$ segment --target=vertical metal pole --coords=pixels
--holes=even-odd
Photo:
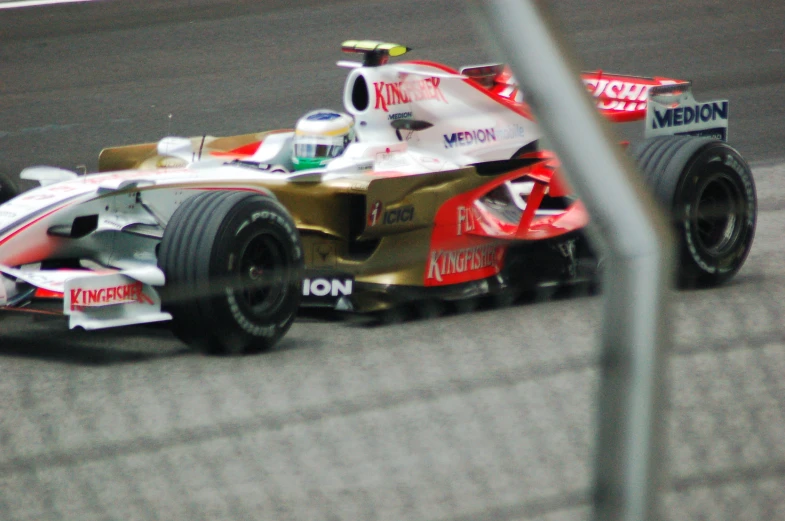
[[[594,513],[597,520],[650,521],[658,520],[658,492],[661,487],[664,455],[662,441],[664,420],[664,355],[670,342],[666,319],[666,296],[672,282],[672,237],[668,226],[618,145],[612,142],[609,131],[591,102],[575,68],[568,63],[565,45],[557,38],[555,29],[534,0],[472,0],[484,36],[506,57],[539,121],[560,159],[570,182],[583,199],[592,217],[592,233],[604,259],[603,283],[605,306],[602,339],[598,434],[594,485]]]

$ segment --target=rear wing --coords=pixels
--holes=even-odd
[[[590,94],[595,98],[597,108],[608,120],[619,123],[637,121],[645,121],[644,136],[649,137],[664,135],[685,135],[710,136],[727,141],[728,115],[728,100],[718,100],[697,103],[691,93],[692,82],[662,77],[643,77],[627,75],[609,74],[599,71],[581,73],[581,78]],[[525,102],[525,93],[521,92],[517,82],[508,66],[501,64],[483,64],[460,68],[460,73],[503,98],[518,102]]]

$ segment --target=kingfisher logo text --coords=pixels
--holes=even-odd
[[[436,77],[431,77],[420,80],[412,81],[390,82],[374,82],[375,94],[376,100],[375,109],[380,109],[389,113],[388,107],[401,104],[420,101],[434,100],[448,103],[439,86],[441,80]]]
[[[619,81],[618,80],[596,79],[584,79],[584,82],[591,94],[595,97],[605,97],[611,99],[617,99],[635,101],[644,101],[647,99],[648,91],[652,85]]]
[[[143,293],[143,285],[140,281],[135,283],[96,289],[89,289],[75,288],[70,290],[70,304],[71,310],[76,310],[83,307],[98,307],[133,302],[152,305],[153,301],[148,296]]]
[[[483,245],[454,250],[437,250],[431,252],[428,266],[427,279],[433,279],[441,283],[444,276],[492,267],[498,267],[499,258],[497,245]]]
[[[693,106],[670,108],[664,111],[655,110],[652,125],[653,129],[677,127],[694,124],[706,123],[712,121],[728,119],[728,101],[721,102],[711,102],[700,104]]]
[[[598,103],[598,108],[607,110],[632,111],[645,109],[645,102],[648,96],[648,92],[652,85],[612,80],[591,78],[583,80],[589,91],[594,97],[607,99]]]

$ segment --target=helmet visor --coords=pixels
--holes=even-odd
[[[338,156],[344,151],[344,144],[323,144],[309,143],[298,143],[294,145],[294,155],[303,158],[333,158]]]
[[[330,161],[328,158],[315,158],[293,157],[293,166],[295,171],[298,171],[325,167],[324,166]]]

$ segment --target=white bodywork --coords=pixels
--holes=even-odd
[[[525,145],[540,138],[541,132],[532,118],[511,109],[512,104],[503,102],[464,77],[430,64],[405,64],[355,68],[349,72],[346,82],[343,101],[346,110],[354,116],[359,143],[400,143],[392,122],[403,120],[421,121],[433,125],[424,130],[415,131],[400,130],[401,137],[409,149],[431,155],[435,152],[452,163],[463,165],[484,161],[507,159]]]

